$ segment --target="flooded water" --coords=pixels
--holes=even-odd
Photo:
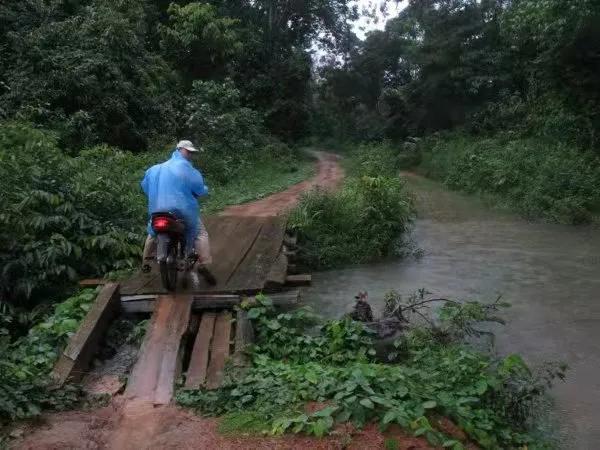
[[[441,185],[415,176],[409,176],[406,181],[414,193],[419,214],[413,233],[414,242],[424,251],[421,259],[412,258],[313,274],[313,285],[304,295],[307,303],[317,305],[319,311],[328,316],[337,317],[352,308],[354,295],[360,290],[367,290],[374,309],[381,309],[383,293],[392,288],[406,294],[423,287],[441,296],[492,301],[500,295],[513,306],[504,314],[509,324],[499,332],[497,340],[500,353],[520,352],[532,363],[550,360],[566,362],[570,367],[566,383],[559,382],[553,392],[561,448],[586,449],[600,448],[600,229],[592,227],[577,227],[527,222],[511,214],[488,208],[481,200],[446,191]]]

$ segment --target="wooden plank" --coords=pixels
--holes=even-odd
[[[289,275],[286,277],[286,281],[285,285],[288,286],[298,287],[299,286],[307,286],[311,284],[312,280],[312,276],[309,274],[302,274],[300,275]]]
[[[232,302],[238,300],[240,296],[239,294],[227,294],[208,293],[204,294],[188,294],[193,296],[195,301],[200,302],[215,302],[219,303],[221,301],[225,302],[225,304],[232,304],[227,302]],[[133,303],[138,301],[153,300],[158,298],[159,294],[144,294],[142,295],[137,295],[121,296],[121,303],[123,304],[131,302]]]
[[[263,222],[260,218],[228,216],[223,218],[215,217],[208,220],[206,226],[211,242],[211,251],[213,259],[210,269],[217,280],[217,286],[209,286],[201,279],[201,285],[212,290],[218,290],[220,285],[225,285],[231,274],[235,269],[247,250],[252,244]]]
[[[206,381],[206,385],[207,389],[214,389],[218,388],[224,376],[224,369],[226,360],[229,355],[231,328],[231,312],[225,311],[218,314],[216,318],[210,357]]]
[[[257,292],[264,288],[270,269],[281,250],[281,245],[285,229],[285,219],[281,217],[274,217],[265,222],[254,244],[238,268],[233,274],[226,287],[231,290],[250,292]]]
[[[240,226],[236,230],[236,235],[228,238],[229,243],[226,251],[221,253],[219,258],[214,262],[215,272],[220,274],[219,282],[226,286],[232,276],[238,269],[244,260],[248,252],[251,250],[265,223],[265,219],[253,217],[251,218],[245,218],[240,222]]]
[[[254,341],[254,336],[252,324],[247,316],[247,312],[241,308],[236,311],[235,334],[235,343],[233,359],[234,365],[239,367],[248,365],[247,347]]]
[[[185,389],[197,389],[205,383],[208,366],[209,352],[215,325],[216,312],[207,312],[202,315],[199,329],[195,340],[189,366],[186,377]]]
[[[150,401],[156,404],[166,404],[171,400],[175,381],[178,375],[180,353],[182,348],[182,339],[187,329],[189,321],[193,299],[191,296],[160,296],[157,301],[155,309],[139,354],[138,360],[132,371],[126,391],[126,397]]]
[[[120,290],[122,295],[131,295],[142,294],[145,286],[149,285],[157,280],[157,278],[160,283],[160,278],[159,274],[155,273],[144,273],[138,272],[131,278],[123,282]]]
[[[213,258],[212,271],[218,282],[216,286],[209,286],[201,276],[180,292],[191,293],[256,293],[263,289],[271,266],[277,257],[281,248],[284,234],[285,219],[280,217],[253,217],[220,216],[205,218],[205,225],[209,233]],[[167,294],[162,285],[160,277],[157,273],[145,274],[139,273],[121,285],[122,295]]]
[[[76,332],[69,340],[68,344],[56,363],[52,374],[57,383],[61,385],[67,381],[78,381],[86,370],[98,347],[99,343],[110,323],[118,311],[119,303],[119,283],[109,283],[104,285]]]
[[[271,267],[265,283],[265,288],[276,288],[281,286],[285,284],[287,274],[288,266],[288,259],[286,255],[282,252],[281,252]]]
[[[213,309],[230,309],[239,304],[243,301],[245,297],[237,295],[227,296],[218,296],[202,295],[198,296],[194,295],[192,310],[196,312]],[[156,296],[144,296],[144,298],[139,300],[130,300],[121,302],[121,311],[124,313],[150,313],[154,310],[156,301],[155,300]],[[267,294],[272,300],[275,306],[284,307],[292,307],[298,304],[300,299],[300,292],[297,290],[291,290],[280,292]]]
[[[284,237],[284,241],[283,241],[287,248],[291,249],[295,249],[297,246],[297,236],[291,236],[288,234],[287,233]]]
[[[183,339],[188,329],[193,298],[189,296],[161,296],[158,300],[159,304],[163,301],[169,302],[171,306],[171,313],[167,328],[167,332],[163,341],[164,345],[154,399],[154,404],[168,404],[173,396],[175,383],[181,373],[181,361],[184,344]]]
[[[84,279],[79,281],[79,285],[82,287],[93,287],[106,284],[110,282],[109,281],[105,279]]]

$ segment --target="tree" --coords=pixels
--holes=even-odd
[[[243,46],[236,31],[239,20],[226,17],[218,16],[216,8],[212,5],[204,3],[190,3],[184,6],[173,4],[168,8],[168,23],[159,27],[162,38],[161,45],[166,56],[184,75],[187,80],[212,78],[216,75],[223,75],[225,66],[237,56],[242,50]]]
[[[38,22],[29,29],[8,32],[7,39],[10,51],[10,70],[5,73],[6,90],[0,99],[8,115],[42,124],[59,130],[61,146],[77,150],[82,146],[103,142],[133,150],[145,149],[153,135],[160,133],[172,133],[176,128],[176,115],[172,104],[177,98],[177,83],[170,68],[161,57],[145,48],[146,30],[141,0],[137,2],[97,1],[78,9],[76,14],[57,19],[43,10],[34,12]]]

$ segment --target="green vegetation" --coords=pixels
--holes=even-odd
[[[248,315],[255,322],[256,344],[252,351],[252,367],[239,373],[233,372],[218,391],[179,391],[177,398],[179,403],[207,414],[225,414],[221,426],[224,431],[265,431],[270,433],[301,432],[321,436],[331,431],[336,423],[351,421],[359,427],[370,421],[378,421],[384,427],[395,422],[417,436],[424,436],[433,444],[457,449],[464,448],[463,443],[435,428],[435,418],[442,415],[450,418],[464,430],[470,438],[484,448],[506,448],[527,445],[535,449],[535,439],[528,433],[529,418],[554,375],[562,376],[562,368],[552,368],[539,375],[531,371],[517,354],[499,359],[488,351],[476,350],[465,343],[465,338],[481,335],[476,326],[483,321],[497,321],[495,315],[502,304],[483,305],[477,302],[448,302],[440,308],[436,324],[404,322],[402,337],[395,341],[388,358],[394,362],[384,363],[375,360],[374,336],[363,324],[346,319],[321,322],[317,333],[313,329],[319,318],[307,308],[277,314],[268,298],[258,297],[259,305],[250,309]],[[394,310],[408,312],[417,310],[423,298],[417,295],[403,303],[397,298]],[[310,401],[323,406],[312,414],[303,410]]]
[[[313,37],[321,34],[332,50],[342,44],[335,39],[346,26],[342,19],[356,15],[343,0],[312,1],[291,5],[257,2],[192,2],[79,0],[66,2],[5,2],[0,5],[0,188],[4,202],[0,220],[0,301],[32,307],[44,298],[66,295],[79,277],[126,271],[137,265],[144,234],[144,202],[138,184],[146,168],[167,158],[174,143],[185,137],[206,149],[197,162],[208,180],[213,196],[206,200],[207,211],[216,211],[229,204],[254,199],[297,182],[310,174],[312,164],[289,145],[306,133],[309,113],[311,63],[308,48]]]
[[[0,328],[0,425],[4,425],[7,421],[28,418],[38,415],[42,409],[63,409],[71,406],[80,398],[77,387],[67,386],[59,390],[51,388],[50,372],[61,351],[65,346],[69,336],[74,333],[87,312],[96,296],[93,290],[84,290],[56,305],[53,312],[29,330],[28,334],[12,341],[5,328]],[[10,322],[12,318],[1,314],[0,321]]]
[[[0,420],[33,416],[44,406],[61,407],[74,399],[72,390],[48,391],[45,377],[60,347],[81,318],[93,295],[86,291],[57,306],[52,316],[44,318],[49,300],[69,296],[79,277],[123,273],[138,265],[146,221],[145,202],[138,185],[145,169],[167,158],[175,142],[186,137],[205,148],[198,161],[212,189],[204,210],[211,212],[279,190],[310,175],[311,163],[296,150],[300,142],[351,144],[345,163],[349,177],[340,192],[307,194],[289,221],[301,239],[300,259],[313,269],[367,261],[395,254],[412,218],[411,202],[396,171],[422,161],[422,169],[456,189],[491,194],[529,216],[570,223],[588,222],[599,207],[600,110],[599,7],[597,0],[413,0],[381,30],[370,32],[362,42],[352,33],[352,22],[359,17],[358,7],[351,0],[253,1],[74,0],[60,1],[21,0],[0,2],[0,295]],[[387,366],[373,361],[371,337],[361,326],[347,320],[327,323],[316,336],[302,330],[306,311],[275,317],[267,306],[250,311],[259,325],[259,346],[254,353],[254,368],[219,391],[182,394],[181,401],[209,412],[226,413],[233,427],[253,429],[265,417],[271,431],[304,430],[321,436],[336,419],[395,421],[441,445],[445,440],[430,421],[434,414],[448,415],[484,447],[515,445],[529,441],[523,426],[528,403],[544,388],[516,356],[501,360],[473,350],[455,338],[445,341],[426,327],[413,329],[400,343],[401,363]],[[326,409],[304,416],[300,408],[307,400],[326,401]],[[450,304],[442,308],[442,323],[453,322]],[[474,308],[458,309],[458,316],[474,313]],[[316,65],[312,57],[325,54]]]
[[[410,225],[412,214],[412,204],[402,182],[397,175],[397,163],[394,153],[390,146],[368,145],[361,145],[346,155],[349,176],[340,191],[332,193],[318,191],[309,193],[302,198],[297,208],[293,210],[288,223],[289,228],[299,234],[299,261],[311,269],[331,268],[336,266],[368,262],[385,256],[397,254],[402,248],[401,240]]]
[[[148,167],[169,157],[170,150],[149,152],[137,155],[106,146],[99,146],[83,151],[77,156],[69,156],[58,148],[55,134],[35,129],[25,124],[0,124],[0,148],[11,150],[0,152],[0,191],[6,193],[0,219],[0,299],[21,303],[35,304],[38,299],[63,293],[82,276],[101,276],[110,271],[137,267],[145,232],[146,202],[138,184]],[[238,165],[232,163],[228,170],[230,179],[220,177],[225,162],[215,163],[211,155],[200,155],[199,165],[206,168],[207,181],[216,194],[206,201],[207,211],[215,211],[229,204],[253,199],[299,181],[311,173],[313,163],[306,159],[300,159],[291,151],[267,153],[268,146],[257,156],[238,157]],[[255,163],[261,169],[249,170]]]
[[[303,156],[293,156],[286,157],[270,157],[253,162],[253,166],[232,177],[232,179],[222,184],[212,184],[209,175],[207,179],[212,192],[203,204],[203,212],[208,213],[218,211],[229,205],[238,204],[261,198],[270,194],[283,190],[289,186],[308,179],[314,174],[315,164],[314,160]]]
[[[541,217],[554,222],[578,223],[590,221],[600,205],[600,165],[595,154],[583,151],[562,142],[523,137],[509,133],[499,134],[483,138],[460,133],[454,133],[425,139],[420,146],[422,163],[419,169],[426,175],[442,180],[452,188],[474,193],[492,194],[529,217]]]
[[[350,50],[344,65],[327,65],[321,68],[313,132],[324,137],[336,136],[340,140],[378,141],[392,139],[408,158],[415,153],[413,137],[427,137],[437,132],[452,131],[427,140],[425,150],[426,173],[444,179],[449,186],[473,192],[492,192],[500,202],[510,203],[529,217],[541,217],[547,220],[577,223],[588,220],[596,207],[600,148],[600,85],[596,74],[600,68],[596,55],[600,49],[599,21],[600,7],[595,0],[484,0],[425,0],[412,2],[395,17],[388,20],[384,30],[374,31]]]

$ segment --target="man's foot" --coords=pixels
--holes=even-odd
[[[200,275],[204,278],[209,285],[213,286],[217,284],[217,280],[207,267],[203,266],[199,266],[197,270]]]
[[[144,264],[141,269],[142,273],[150,273],[151,271],[151,266],[148,264]]]

